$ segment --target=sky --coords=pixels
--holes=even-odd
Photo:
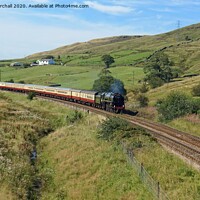
[[[0,0],[0,60],[7,59],[21,58],[38,52],[50,50],[63,46],[79,42],[85,42],[92,39],[114,36],[125,35],[153,35],[168,32],[183,27],[200,22],[200,0],[8,0]],[[39,5],[47,6],[47,8],[35,8]],[[10,4],[12,7],[8,8]],[[74,8],[76,6],[81,8]]]

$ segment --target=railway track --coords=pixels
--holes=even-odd
[[[107,117],[112,116],[116,116],[126,120],[132,124],[139,126],[149,131],[153,137],[157,139],[160,143],[177,154],[186,159],[190,163],[195,164],[195,165],[199,170],[200,168],[200,137],[194,136],[184,132],[182,132],[168,126],[150,121],[145,119],[130,115],[126,114],[119,115],[119,114],[112,113],[92,107],[85,105],[63,100],[46,97],[42,96],[38,96],[39,98],[44,99],[50,101],[55,101],[62,104],[66,104],[69,107],[77,108],[85,110],[88,112],[92,112]]]
[[[128,121],[132,124],[139,126],[149,131],[153,137],[157,139],[160,143],[168,148],[177,154],[181,155],[181,157],[186,158],[187,161],[191,162],[200,169],[200,137],[194,136],[187,133],[183,132],[162,124],[153,122],[148,120],[126,114],[121,115],[112,113],[92,107],[85,105],[79,104],[72,102],[68,102],[57,99],[51,99],[51,101],[55,101],[66,104],[72,107],[80,108],[106,117],[113,116],[117,116]],[[44,97],[44,98],[49,100],[49,98]]]
[[[136,117],[131,117],[127,115],[122,116],[130,122],[134,124],[144,128],[149,131],[150,131],[154,138],[155,138],[162,144],[163,144],[182,156],[198,165],[199,166],[198,168],[200,169],[200,138],[196,136],[191,135],[187,133],[183,132],[180,131],[165,125],[153,122]]]

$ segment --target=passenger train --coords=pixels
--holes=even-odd
[[[66,101],[70,101],[78,103],[85,104],[90,106],[99,108],[110,112],[121,113],[125,108],[124,97],[120,94],[118,93],[106,92],[101,93],[97,91],[84,90],[80,90],[68,88],[55,87],[36,85],[30,84],[10,83],[4,82],[0,82],[0,89],[3,90],[25,93],[33,92],[37,95],[40,96],[45,96],[51,98],[61,99]]]

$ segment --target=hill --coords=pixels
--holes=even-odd
[[[63,46],[53,50],[38,53],[28,56],[27,59],[37,59],[48,55],[52,55],[55,57],[60,56],[63,63],[68,66],[104,66],[101,60],[101,56],[105,54],[109,54],[114,57],[115,61],[114,66],[136,65],[142,61],[145,62],[147,58],[153,56],[156,52],[161,51],[167,54],[173,62],[175,67],[181,68],[186,74],[191,73],[199,73],[200,71],[199,65],[200,45],[200,24],[196,24],[189,26],[172,31],[167,33],[150,36],[147,35],[143,36],[120,36],[110,37],[92,40],[87,42],[77,43],[70,45]]]

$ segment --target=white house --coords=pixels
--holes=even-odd
[[[42,59],[37,61],[38,65],[54,65],[55,63],[56,62],[52,59]]]

